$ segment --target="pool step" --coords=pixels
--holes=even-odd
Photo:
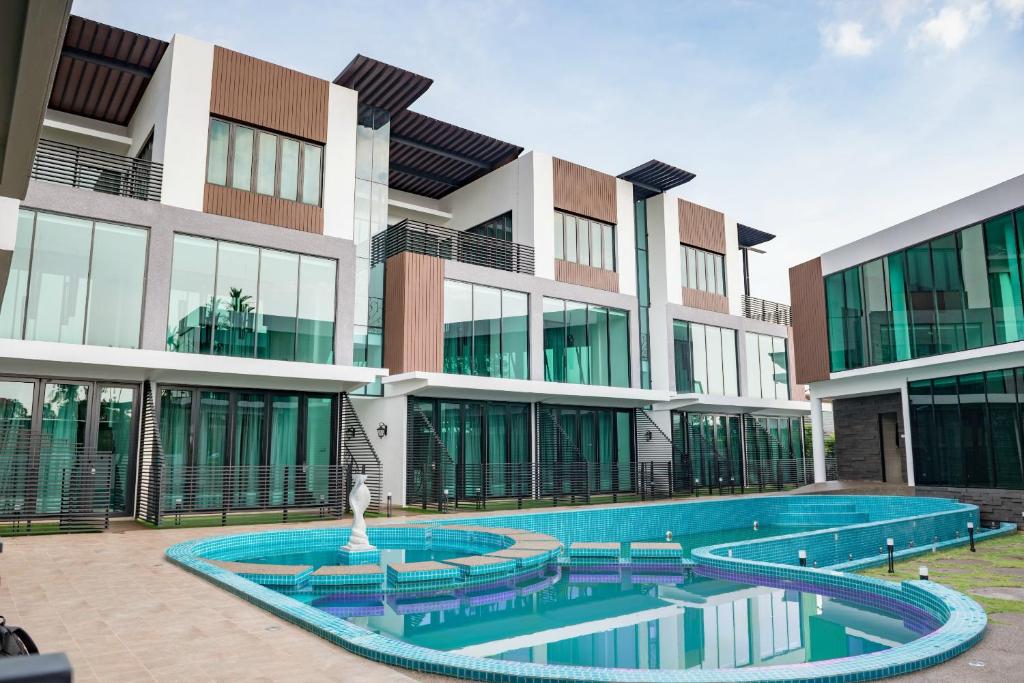
[[[807,512],[785,512],[779,513],[770,518],[770,523],[774,526],[841,526],[865,523],[871,520],[867,512],[841,511],[809,511]]]
[[[601,560],[618,562],[621,554],[621,544],[617,542],[575,542],[570,545],[568,553],[570,561],[586,561]]]
[[[681,544],[673,542],[632,542],[629,546],[630,559],[634,562],[678,561],[682,559],[684,552]]]

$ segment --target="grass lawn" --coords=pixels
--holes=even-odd
[[[917,578],[920,565],[927,566],[931,580],[969,595],[980,603],[990,615],[1002,612],[1024,613],[1024,600],[1013,600],[990,597],[973,592],[978,589],[993,588],[1019,588],[1024,586],[1024,533],[1019,532],[976,543],[977,552],[971,553],[967,545],[934,553],[928,553],[895,563],[895,574],[888,574],[885,565],[864,570],[859,573],[875,577],[896,581]]]

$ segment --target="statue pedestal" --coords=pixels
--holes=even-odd
[[[378,548],[358,549],[350,550],[343,546],[339,551],[339,564],[347,565],[370,564],[376,564],[380,562],[381,552]]]

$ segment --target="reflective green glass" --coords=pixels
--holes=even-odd
[[[588,307],[587,320],[588,331],[587,335],[590,360],[590,383],[595,385],[606,386],[610,385],[610,355],[608,331],[608,313],[606,308],[592,305]]]
[[[82,343],[85,321],[90,247],[93,230],[91,221],[53,214],[37,213],[34,245],[31,262],[25,328],[25,340]]]
[[[473,367],[471,360],[473,336],[473,286],[467,283],[450,280],[444,280],[444,372],[455,374],[472,374]]]
[[[55,453],[66,452],[67,448],[81,447],[86,445],[90,398],[88,385],[61,383],[47,383],[44,388],[41,406],[41,429],[44,436],[53,440]],[[61,512],[63,469],[57,460],[42,457],[38,471],[39,492],[36,512],[49,514]]]
[[[865,305],[865,315],[868,333],[868,348],[869,358],[872,363],[884,363],[894,360],[892,312],[889,305],[888,286],[885,259],[881,258],[862,265],[862,271]]]
[[[965,454],[962,444],[963,434],[958,396],[958,385],[956,377],[935,379],[933,382],[935,442],[937,456],[935,460],[941,464],[941,470],[938,475],[938,480],[946,482],[950,485],[961,486],[965,485]]]
[[[981,373],[959,376],[958,396],[960,405],[961,444],[965,469],[965,482],[967,486],[989,487],[993,482],[991,445],[987,421],[985,376]]]
[[[611,386],[620,387],[630,387],[630,368],[629,333],[628,312],[616,309],[608,309],[609,324],[609,342],[610,382]]]
[[[865,334],[861,288],[860,267],[854,267],[844,272],[845,304],[844,318],[845,336],[847,347],[847,363],[849,367],[854,368],[862,367],[866,364],[865,347]]]
[[[334,340],[336,297],[336,277],[337,261],[303,255],[299,259],[299,286],[296,360],[308,362],[329,364],[334,362]],[[374,350],[379,354],[380,348],[379,343]]]
[[[1017,235],[1012,216],[1008,214],[986,222],[984,227],[987,250],[989,291],[991,295],[995,327],[995,343],[1018,341],[1024,338],[1024,304],[1022,304],[1020,264]]]
[[[243,392],[236,398],[233,435],[233,459],[232,464],[238,467],[232,483],[233,489],[233,506],[237,508],[247,508],[256,507],[260,504],[262,479],[260,466],[262,463],[266,414],[266,402],[264,394]]]
[[[136,349],[139,345],[148,235],[146,230],[96,222],[92,250],[88,309],[86,323],[85,344]]]
[[[217,241],[184,235],[176,235],[174,239],[168,320],[167,350],[185,352],[209,352],[214,296],[214,280],[216,271]]]
[[[197,429],[192,464],[195,468],[194,503],[196,509],[215,509],[222,506],[223,484],[221,468],[228,464],[227,438],[228,432],[228,419],[230,408],[230,397],[227,392],[211,391],[201,391],[199,395],[199,411]]]
[[[298,439],[299,417],[299,397],[295,395],[276,395],[271,398],[269,457],[269,501],[271,505],[280,505],[285,502],[293,503],[296,488]]]
[[[915,480],[918,485],[936,484],[940,482],[935,440],[935,430],[930,379],[908,383],[908,397],[911,413],[912,441],[914,452],[914,460]]]
[[[129,470],[131,466],[134,442],[133,435],[133,419],[135,407],[135,389],[128,387],[101,387],[97,434],[97,451],[111,453],[112,469],[112,485],[110,493],[111,509],[117,512],[128,512],[134,493],[129,490]]]
[[[473,358],[471,374],[488,377],[501,377],[501,291],[497,289],[478,285],[472,285],[472,322],[473,328],[472,351]]]
[[[566,381],[579,384],[590,384],[590,349],[587,337],[587,306],[578,302],[566,301]]]
[[[984,232],[981,225],[976,225],[958,232],[959,260],[963,286],[963,294],[965,325],[965,346],[969,349],[992,345],[994,341],[994,330],[992,304],[990,294]]]
[[[212,354],[239,357],[253,357],[255,353],[255,331],[259,268],[259,248],[227,242],[219,242],[218,247],[214,330]]]
[[[299,264],[299,255],[272,250],[262,249],[260,253],[259,276],[256,328],[256,357],[277,360],[295,360],[296,334],[296,320],[298,304]]]
[[[213,119],[210,125],[207,171],[207,182],[218,185],[226,185],[227,180],[228,156],[228,148],[230,125],[226,122]]]
[[[524,293],[502,290],[501,346],[502,350],[502,377],[516,379],[528,379],[528,296]]]
[[[960,351],[966,349],[966,342],[964,329],[963,288],[960,272],[956,234],[950,234],[931,241],[930,245],[931,249],[936,306],[937,352],[942,353]]]
[[[703,394],[710,393],[708,377],[709,371],[707,353],[707,327],[701,324],[691,323],[690,328],[691,345],[693,350],[693,392]]]
[[[328,467],[331,463],[332,417],[332,401],[331,397],[311,396],[306,399],[305,449],[305,462],[307,466],[305,476],[305,488],[312,496],[313,501],[325,502],[330,491],[331,475]]]
[[[985,376],[989,423],[985,426],[989,434],[991,469],[989,485],[1003,489],[1020,489],[1024,483],[1022,477],[1018,419],[1017,392],[1013,370],[988,371]]]
[[[832,373],[848,369],[846,349],[846,334],[844,322],[845,297],[844,288],[844,281],[842,273],[833,273],[824,278],[825,288],[830,366]]]
[[[901,251],[890,255],[886,259],[886,264],[889,283],[889,303],[892,312],[893,326],[893,360],[906,360],[912,357],[912,348],[910,316],[907,300],[906,267],[905,253]]]
[[[677,393],[690,393],[694,392],[693,381],[693,348],[690,337],[690,324],[684,321],[673,321],[674,350],[675,388]]]

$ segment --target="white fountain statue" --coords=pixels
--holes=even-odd
[[[371,501],[371,493],[366,484],[367,477],[364,471],[354,476],[354,484],[349,496],[349,501],[353,516],[353,521],[348,543],[341,548],[343,554],[351,554],[374,553],[377,549],[369,543],[366,528],[364,513]]]

